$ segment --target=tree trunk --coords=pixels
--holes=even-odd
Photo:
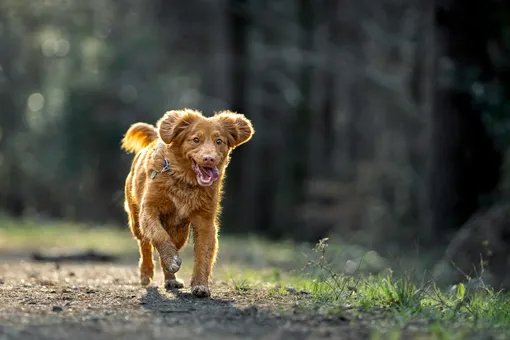
[[[487,52],[487,42],[493,33],[489,11],[491,6],[481,6],[480,2],[454,0],[445,5],[437,5],[435,15],[437,30],[437,79],[434,109],[432,119],[431,154],[429,176],[429,194],[431,214],[431,227],[428,233],[428,242],[435,242],[439,239],[445,240],[457,229],[477,210],[479,194],[490,193],[497,185],[499,178],[499,168],[501,164],[501,154],[495,150],[484,129],[481,119],[481,112],[473,108],[470,88],[475,79],[469,79],[469,73],[473,67],[479,67],[481,74],[481,80],[490,79],[493,71]],[[475,11],[478,20],[467,20]]]

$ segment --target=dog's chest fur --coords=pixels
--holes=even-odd
[[[165,191],[161,193],[165,202],[160,207],[167,207],[168,211],[161,211],[165,214],[175,214],[174,219],[176,220],[187,220],[194,214],[213,214],[217,204],[217,195],[216,195],[218,183],[214,183],[211,187],[202,187],[194,186],[175,180],[170,177],[166,179],[164,185],[159,187]]]

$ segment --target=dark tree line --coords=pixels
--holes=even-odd
[[[188,106],[201,109],[208,114],[226,108],[244,113],[252,120],[257,131],[254,140],[236,151],[228,173],[223,221],[225,231],[262,233],[275,237],[290,237],[312,241],[334,231],[346,236],[355,231],[366,243],[419,240],[425,245],[437,245],[438,240],[445,242],[476,211],[505,199],[502,184],[507,176],[501,169],[508,141],[505,94],[508,88],[507,53],[509,41],[504,34],[510,25],[507,4],[496,1],[379,1],[272,1],[232,0],[188,2],[153,0],[106,1],[85,3],[74,1],[37,4],[26,1],[0,4],[0,88],[0,156],[0,207],[11,215],[40,215],[94,222],[123,224],[122,186],[131,158],[118,149],[123,132],[135,121],[155,122],[166,109]]]

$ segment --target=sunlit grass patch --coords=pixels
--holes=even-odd
[[[15,219],[0,216],[0,250],[6,251],[13,250],[45,250],[53,248],[64,249],[93,249],[107,251],[118,254],[134,254],[138,252],[136,242],[127,225],[122,228],[115,226],[97,226],[57,220]],[[297,245],[291,242],[272,242],[259,237],[249,235],[241,237],[220,234],[218,264],[241,263],[247,265],[251,268],[284,267],[291,269],[301,267],[305,261],[302,255],[302,251],[310,251],[309,247]],[[192,257],[193,249],[191,244],[184,248],[183,253],[184,258]]]
[[[100,251],[106,251],[113,254],[122,254],[136,252],[136,244],[128,229],[122,230],[118,228],[100,227],[93,227],[86,225],[61,221],[40,221],[33,219],[13,219],[5,218],[0,218],[0,250],[5,251],[34,251],[55,249],[66,250],[92,249]]]

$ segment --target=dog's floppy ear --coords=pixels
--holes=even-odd
[[[182,141],[185,135],[186,129],[196,120],[200,113],[194,112],[196,111],[185,109],[187,110],[173,110],[166,113],[157,123],[157,127],[159,136],[164,143],[169,144],[173,142],[177,142]]]
[[[219,120],[220,124],[224,127],[227,133],[228,137],[228,145],[230,148],[234,148],[250,140],[254,133],[254,129],[251,121],[246,118],[243,114],[234,113],[229,111],[223,111],[215,115],[215,118]]]

